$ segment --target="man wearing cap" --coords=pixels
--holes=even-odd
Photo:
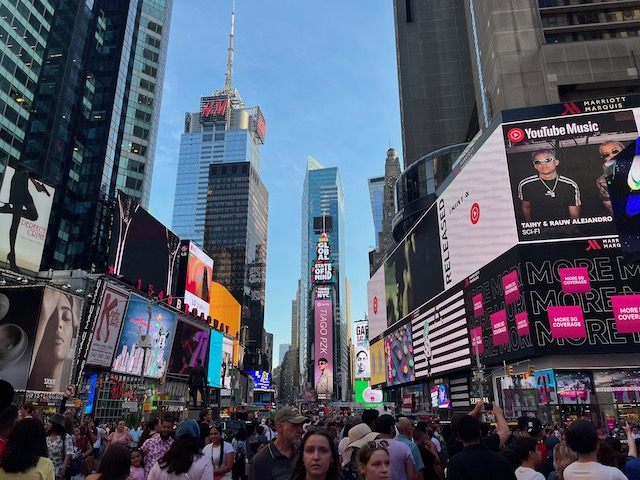
[[[255,455],[250,465],[249,480],[287,480],[291,477],[296,453],[302,437],[303,429],[303,424],[310,420],[306,417],[301,415],[295,407],[286,407],[277,411],[274,419],[277,436]]]
[[[395,420],[390,414],[385,414],[378,417],[374,424],[374,431],[380,433],[379,438],[387,440],[388,444],[388,451],[390,458],[391,466],[391,480],[416,480],[417,476],[417,472],[415,462],[410,448],[405,444],[400,441],[394,439],[395,435]]]

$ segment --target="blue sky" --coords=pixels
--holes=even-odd
[[[295,297],[300,270],[301,199],[307,156],[312,156],[326,167],[339,167],[345,192],[346,228],[346,272],[351,284],[351,321],[361,319],[367,307],[368,251],[374,243],[373,223],[367,185],[367,178],[383,174],[386,151],[391,146],[401,154],[401,139],[392,0],[325,0],[319,3],[296,0],[236,0],[233,83],[247,106],[260,106],[267,123],[266,141],[261,150],[261,176],[270,195],[265,324],[266,331],[274,333],[274,362],[278,360],[278,344],[290,342],[291,302]],[[171,226],[179,145],[185,112],[198,111],[200,97],[222,87],[225,79],[230,25],[231,0],[174,0],[173,12],[150,205],[153,215],[166,225]]]

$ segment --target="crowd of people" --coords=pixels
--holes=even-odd
[[[627,423],[618,433],[628,440],[628,450],[624,450],[617,435],[605,436],[588,420],[576,420],[565,428],[545,426],[535,417],[520,417],[516,431],[511,431],[499,405],[479,403],[469,414],[455,416],[451,423],[442,426],[438,420],[418,421],[366,409],[359,417],[336,418],[313,421],[293,407],[280,408],[272,418],[246,422],[233,432],[213,422],[211,410],[202,409],[198,420],[185,420],[176,425],[171,415],[151,419],[145,424],[127,427],[123,420],[113,425],[96,424],[91,414],[80,418],[72,411],[51,415],[46,425],[36,418],[30,405],[19,407],[1,400],[8,389],[0,379],[0,480],[335,480],[485,480],[572,480],[583,479],[640,480],[640,460],[637,456],[640,433]],[[496,421],[491,425],[480,421],[489,412]]]

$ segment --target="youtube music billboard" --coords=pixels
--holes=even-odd
[[[209,314],[210,310],[211,288],[214,264],[213,260],[194,242],[188,240],[184,240],[180,242],[179,263],[179,271],[176,290],[178,297],[183,297],[185,304],[189,306],[189,311],[197,311],[198,315],[202,314],[206,318]]]

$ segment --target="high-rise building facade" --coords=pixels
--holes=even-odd
[[[242,327],[248,327],[245,361],[245,369],[259,369],[270,362],[264,362],[264,300],[267,244],[268,194],[260,177],[260,148],[265,139],[266,123],[259,107],[247,107],[232,84],[234,26],[235,14],[232,10],[228,61],[224,86],[201,98],[199,112],[186,112],[184,131],[181,137],[172,225],[172,229],[180,238],[192,240],[202,245],[215,262],[213,280],[225,286],[242,306]]]
[[[476,97],[481,126],[485,126],[503,110],[578,100],[622,96],[640,91],[639,72],[634,53],[640,48],[640,1],[603,1],[530,0],[508,4],[495,0],[484,1],[470,0],[465,2],[466,16],[471,43]]]
[[[469,0],[394,0],[394,10],[403,144],[402,149],[405,168],[429,152],[448,145],[464,142],[475,134],[477,127],[473,89],[473,76],[466,23],[464,13],[465,3]]]
[[[0,114],[3,120],[0,130],[0,172],[4,173],[6,166],[56,189],[40,269],[105,269],[110,213],[119,188],[135,199],[144,207],[148,206],[171,16],[172,0],[97,0],[86,2],[78,0],[42,1],[34,2],[19,0],[0,4]]]
[[[322,233],[326,234],[330,245],[333,273],[330,287],[333,349],[332,354],[334,390],[332,398],[343,398],[346,393],[337,380],[343,375],[347,378],[349,369],[349,354],[347,345],[348,329],[345,265],[344,193],[337,166],[327,168],[309,156],[303,189],[302,208],[301,268],[300,309],[300,346],[299,350],[300,380],[302,386],[314,382],[314,369],[317,362],[314,351],[314,303],[316,291],[312,282],[312,267],[317,257],[317,245]]]

